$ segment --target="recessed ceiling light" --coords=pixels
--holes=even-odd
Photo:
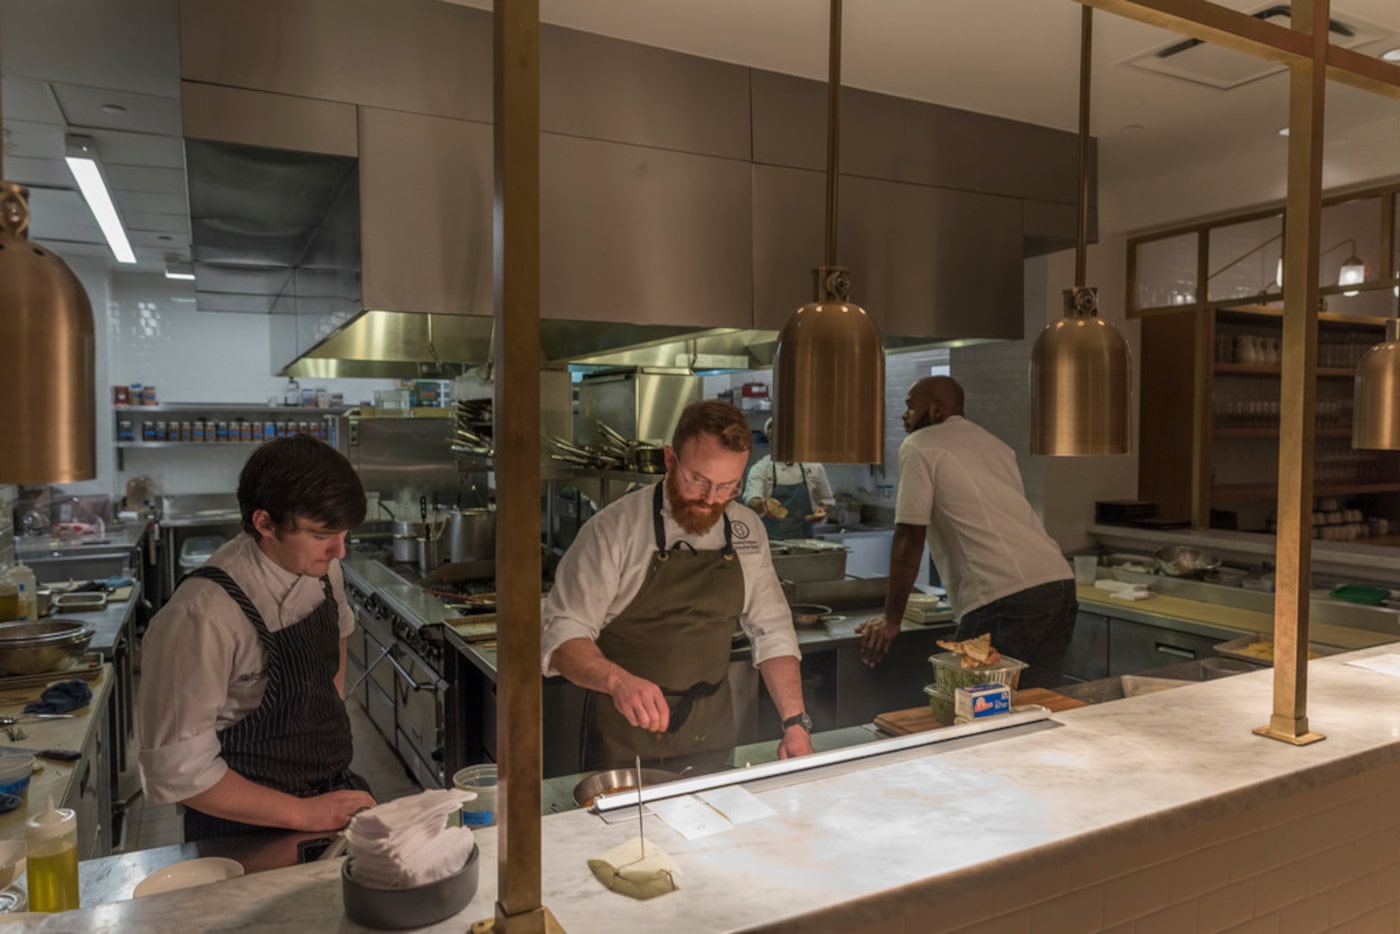
[[[118,104],[105,104],[101,106],[101,110],[106,114],[114,116],[123,115],[127,113],[127,108]]]
[[[1278,130],[1278,135],[1285,137],[1289,136],[1290,131],[1288,126],[1286,126]]]
[[[1393,48],[1381,54],[1381,59],[1388,62],[1400,63],[1400,48]]]
[[[1123,126],[1121,131],[1123,135],[1135,135],[1145,131],[1145,126],[1138,124],[1130,124]]]

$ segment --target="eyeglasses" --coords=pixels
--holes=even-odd
[[[691,477],[685,470],[677,465],[679,477],[690,492],[698,496],[708,498],[713,494],[714,498],[721,500],[733,499],[740,495],[741,486],[738,481],[722,483],[714,483],[708,479]]]

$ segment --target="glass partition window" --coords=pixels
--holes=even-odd
[[[1283,216],[1279,214],[1271,216],[1210,229],[1207,289],[1207,301],[1218,302],[1267,296],[1277,297],[1281,290],[1281,261],[1283,245]]]
[[[1137,310],[1193,304],[1196,300],[1197,278],[1197,247],[1199,236],[1194,232],[1138,243],[1135,248],[1136,264],[1136,286],[1133,296],[1134,305]]]

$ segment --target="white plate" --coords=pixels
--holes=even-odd
[[[149,875],[136,885],[133,893],[133,897],[141,897],[214,883],[244,875],[243,865],[231,859],[216,857],[207,857],[177,863],[159,870]]]

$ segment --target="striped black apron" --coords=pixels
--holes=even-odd
[[[255,710],[218,734],[222,757],[231,770],[257,784],[305,799],[337,790],[369,790],[367,783],[349,770],[353,749],[348,713],[333,681],[340,665],[338,609],[328,577],[321,577],[325,598],[306,618],[272,633],[246,594],[225,571],[207,565],[189,574],[218,583],[240,608],[257,633],[265,655],[266,684],[262,702]],[[264,827],[215,817],[186,806],[184,824],[186,842],[223,836],[285,832],[285,828]]]

